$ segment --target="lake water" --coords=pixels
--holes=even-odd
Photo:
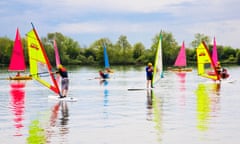
[[[228,70],[231,75],[231,79],[237,80],[232,83],[223,81],[221,84],[215,84],[213,81],[197,76],[196,69],[189,73],[181,74],[165,71],[164,77],[154,90],[148,90],[128,91],[129,88],[144,88],[146,84],[145,77],[144,67],[116,67],[111,79],[104,83],[100,83],[99,80],[93,78],[98,76],[97,72],[98,68],[83,67],[69,69],[70,83],[69,95],[77,98],[78,102],[60,102],[48,99],[48,95],[53,95],[51,91],[34,80],[26,81],[25,86],[21,85],[5,80],[1,80],[0,89],[0,138],[2,144],[48,143],[49,144],[239,144],[240,138],[240,83],[239,79],[240,75],[240,67],[229,67]],[[0,77],[3,78],[8,76],[5,70],[1,70]]]

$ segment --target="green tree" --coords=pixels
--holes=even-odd
[[[118,52],[117,55],[119,59],[119,63],[124,64],[128,64],[133,63],[133,59],[132,57],[133,51],[130,43],[128,42],[127,37],[128,36],[121,35],[118,39],[117,43],[116,43],[115,47]]]
[[[204,34],[197,33],[196,35],[195,33],[195,38],[191,43],[192,47],[195,48],[203,41],[205,41],[207,45],[208,44],[210,43],[210,39],[209,36],[205,36]]]
[[[135,59],[135,62],[138,63],[142,63],[144,56],[143,57],[145,49],[144,45],[140,42],[136,43],[133,47],[133,59]]]
[[[178,44],[171,33],[163,31],[161,32],[162,36],[162,49],[163,61],[163,65],[173,65],[174,62],[176,58],[176,56],[178,52],[179,47]],[[152,58],[148,61],[154,61],[155,57],[156,50],[158,46],[159,40],[159,36],[161,35],[157,34],[153,39],[153,43],[151,47],[152,53]]]
[[[11,54],[13,47],[13,41],[6,37],[2,37],[1,39],[0,37],[0,60],[1,64],[8,64],[10,61]]]
[[[239,66],[240,64],[240,50],[238,49],[237,48],[236,57],[236,61]]]

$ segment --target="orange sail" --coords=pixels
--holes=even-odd
[[[60,95],[60,90],[53,73],[52,72],[52,68],[44,48],[33,25],[32,23],[33,29],[29,32],[27,34],[28,47],[29,57],[30,69],[30,73],[34,79],[41,83],[43,85],[47,87],[53,91],[54,92]]]

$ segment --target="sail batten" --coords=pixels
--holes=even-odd
[[[44,48],[40,40],[34,27],[33,25],[33,29],[27,33],[28,48],[29,56],[30,69],[30,73],[34,79],[38,81],[38,82],[52,90],[54,92],[60,95],[60,91],[58,85],[56,81],[48,58]],[[49,74],[45,77],[41,76],[42,73]]]

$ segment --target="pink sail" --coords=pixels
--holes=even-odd
[[[215,37],[214,38],[213,46],[212,55],[212,59],[215,66],[217,65],[218,59],[217,49]]]
[[[61,64],[60,59],[60,58],[57,46],[56,41],[55,39],[53,42],[55,52],[56,66],[60,65]]]
[[[8,70],[11,71],[25,71],[26,68],[25,63],[24,55],[21,39],[20,34],[18,29],[17,28],[16,35],[16,36],[13,49],[12,52],[10,63]]]
[[[184,42],[183,40],[182,46],[179,52],[176,60],[174,66],[179,66],[177,67],[186,66],[186,55]]]

